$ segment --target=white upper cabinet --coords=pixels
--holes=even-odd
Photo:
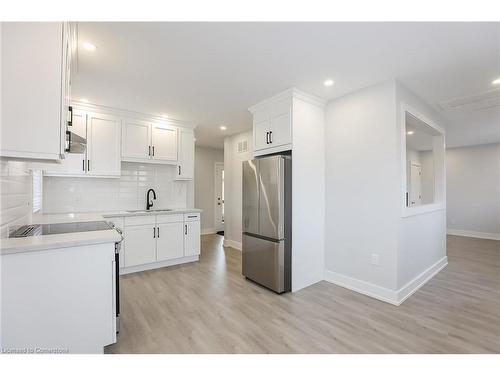
[[[178,128],[170,125],[137,120],[124,120],[122,132],[122,160],[132,162],[143,162],[167,164],[176,164],[178,159]]]
[[[1,23],[2,48],[1,59],[2,76],[1,93],[1,112],[2,134],[0,148],[0,156],[54,160],[60,160],[64,152],[64,141],[66,122],[63,108],[68,95],[65,91],[69,84],[63,77],[67,74],[66,67],[69,60],[63,52],[64,31],[62,22],[43,22],[27,23]]]
[[[72,126],[70,128],[71,132],[87,139],[87,143],[86,152],[81,154],[67,153],[65,159],[58,164],[50,164],[44,174],[52,176],[72,176],[77,177],[81,176],[98,177],[119,177],[121,174],[121,121],[116,117],[83,111],[84,110],[74,109]]]
[[[65,158],[59,164],[50,164],[49,169],[44,173],[47,175],[60,175],[64,176],[68,175],[77,176],[82,176],[86,174],[86,153],[79,154],[71,153],[66,153]],[[72,132],[84,138],[87,138],[87,113],[79,110],[73,110],[73,119],[71,129]]]
[[[151,123],[129,120],[124,120],[122,124],[122,159],[130,161],[149,161],[151,154]]]
[[[179,130],[179,163],[177,167],[177,179],[194,179],[194,134],[192,130],[184,129]]]
[[[152,158],[156,160],[177,161],[177,128],[171,126],[160,124],[152,124]]]
[[[119,177],[121,174],[121,120],[113,116],[90,113],[87,120],[87,173],[96,176],[115,176]]]
[[[273,99],[268,102],[262,103],[250,109],[253,115],[253,124],[254,152],[259,155],[289,150],[292,150],[292,99],[289,95],[285,97],[277,99]]]

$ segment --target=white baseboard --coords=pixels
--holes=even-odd
[[[198,261],[200,256],[196,255],[195,256],[191,256],[174,259],[157,262],[141,265],[126,267],[122,267],[119,272],[121,276],[122,275],[149,270],[170,266]]]
[[[334,284],[354,291],[392,304],[397,305],[397,291],[354,278],[338,273],[327,270],[325,272],[324,279],[329,282]]]
[[[237,250],[241,251],[242,249],[242,244],[241,242],[225,239],[224,238],[223,246],[226,247],[231,247]]]
[[[398,306],[402,303],[419,289],[433,277],[443,269],[448,263],[447,256],[445,256],[431,266],[401,288],[397,291],[397,296]]]
[[[212,234],[216,234],[217,232],[218,231],[214,228],[204,228],[206,229],[202,229],[201,234],[203,235]]]
[[[404,286],[398,290],[394,290],[376,285],[368,282],[330,271],[326,270],[324,278],[327,281],[337,285],[363,294],[376,299],[398,306],[414,293],[448,264],[446,256],[425,270]]]
[[[485,239],[498,240],[500,240],[500,233],[491,233],[481,232],[471,231],[452,229],[448,228],[447,230],[447,234],[452,235],[469,237]]]

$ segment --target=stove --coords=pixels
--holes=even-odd
[[[65,223],[43,224],[34,224],[22,226],[9,234],[9,238],[14,238],[36,236],[45,235],[60,234],[81,232],[96,231],[114,229],[113,224],[105,221],[89,221],[87,222],[75,222]]]

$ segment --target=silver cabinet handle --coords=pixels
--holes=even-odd
[[[185,235],[187,235],[187,225],[185,225]]]

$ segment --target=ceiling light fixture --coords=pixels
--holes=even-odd
[[[224,131],[228,128],[227,127],[222,125],[221,127],[220,125],[220,130]]]
[[[324,84],[325,87],[329,87],[334,85],[334,81],[330,79],[326,79],[328,80],[325,80],[323,84]]]
[[[494,85],[499,85],[500,83],[500,78],[498,78],[492,81],[493,86]]]
[[[414,134],[414,131],[407,131],[407,134],[410,135]]]
[[[84,42],[83,44],[83,48],[89,51],[94,51],[96,50],[96,46],[93,44],[89,42]]]

